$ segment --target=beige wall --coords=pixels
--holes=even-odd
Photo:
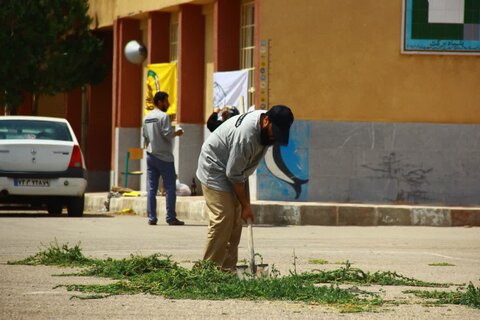
[[[163,10],[164,11],[176,11],[178,10],[177,6],[186,3],[201,4],[212,3],[214,0],[89,0],[90,7],[89,11],[91,16],[94,17],[94,28],[98,28],[112,26],[114,20],[118,17],[143,17],[151,11]]]
[[[116,0],[89,0],[89,15],[93,18],[93,22],[91,27],[95,29],[113,25],[114,17],[115,6]]]
[[[479,88],[480,72],[480,57],[460,55],[411,55],[401,54],[402,0],[377,1],[373,0],[260,0],[260,39],[270,39],[269,101],[270,105],[282,103],[292,105],[297,119],[312,120],[378,121],[411,122],[480,123],[480,92]]]
[[[259,20],[257,26],[261,39],[269,39],[269,105],[282,103],[292,106],[298,119],[313,120],[472,123],[480,123],[480,91],[478,87],[480,75],[480,56],[452,55],[423,55],[401,54],[402,10],[402,0],[379,1],[375,0],[258,0]],[[90,0],[91,14],[97,17],[98,27],[112,25],[114,17],[134,16],[144,20],[148,11],[161,10],[178,11],[178,5],[183,3],[210,4],[203,7],[206,18],[205,51],[206,88],[205,97],[205,114],[209,114],[211,99],[211,75],[213,71],[213,33],[212,0],[136,0]]]

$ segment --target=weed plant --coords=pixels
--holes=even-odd
[[[209,299],[213,300],[232,299],[253,299],[302,301],[335,304],[353,303],[357,304],[376,303],[376,301],[368,301],[345,289],[341,289],[333,285],[317,287],[310,282],[305,281],[299,277],[292,276],[270,279],[261,279],[239,280],[235,274],[223,272],[217,269],[212,262],[200,262],[191,270],[185,269],[173,263],[169,267],[129,277],[127,281],[123,280],[109,285],[68,285],[66,289],[82,292],[111,295],[116,294],[126,294],[147,293],[155,295],[161,295],[168,298],[185,299]],[[112,274],[117,275],[117,271]]]
[[[234,274],[221,271],[212,262],[198,261],[191,270],[182,267],[165,255],[155,254],[147,257],[132,255],[128,258],[117,260],[109,258],[104,260],[86,258],[83,254],[79,244],[69,248],[68,244],[59,245],[56,241],[44,250],[30,257],[8,264],[55,265],[66,267],[79,267],[79,271],[71,275],[104,277],[119,280],[111,284],[93,285],[60,285],[68,290],[84,293],[78,298],[87,299],[104,298],[112,295],[145,293],[178,299],[209,299],[214,300],[235,299],[300,301],[312,303],[335,305],[342,311],[347,312],[366,311],[383,304],[383,300],[376,294],[365,292],[355,287],[344,289],[337,286],[341,284],[361,284],[398,285],[436,287],[446,287],[446,284],[426,282],[402,276],[394,272],[381,272],[369,273],[353,267],[347,261],[346,266],[336,270],[328,271],[319,270],[315,272],[297,274],[296,268],[287,276],[280,277],[278,272],[273,272],[272,278],[257,278],[251,277],[246,280],[241,280]],[[470,284],[465,291],[448,292],[408,291],[420,297],[437,299],[441,303],[463,304],[479,308],[480,302],[480,289]],[[320,287],[319,282],[328,284]]]
[[[313,283],[344,283],[368,285],[393,285],[397,286],[401,285],[408,286],[435,287],[448,287],[450,284],[427,282],[408,277],[389,271],[378,271],[373,273],[367,272],[357,268],[352,268],[350,263],[347,261],[344,267],[330,271],[322,270],[314,270],[314,272],[303,273],[298,276]]]
[[[178,264],[170,260],[170,256],[159,254],[155,254],[147,257],[136,255],[132,255],[128,258],[117,260],[108,257],[106,260],[94,260],[91,264],[89,268],[79,273],[79,275],[86,276],[90,276],[105,277],[115,279],[124,279],[165,269],[169,270],[178,268]]]
[[[87,258],[83,255],[81,251],[80,244],[76,244],[72,249],[68,244],[59,245],[56,239],[49,247],[44,246],[46,250],[42,250],[36,254],[25,259],[18,261],[12,262],[8,262],[8,264],[26,265],[55,265],[65,267],[76,267],[90,265],[92,264],[94,260]]]
[[[43,264],[70,267],[80,267],[79,271],[70,275],[103,277],[117,279],[116,283],[97,285],[60,285],[70,291],[76,291],[86,294],[78,297],[84,299],[92,299],[108,297],[112,295],[145,293],[178,299],[207,299],[214,300],[235,299],[300,301],[314,303],[335,305],[343,311],[350,312],[365,311],[382,304],[382,300],[376,295],[349,289],[342,289],[335,285],[321,286],[316,285],[311,281],[295,274],[279,278],[279,272],[273,272],[274,276],[270,278],[255,278],[251,276],[246,280],[240,280],[236,274],[220,271],[212,262],[198,261],[191,270],[181,267],[168,256],[157,254],[146,257],[132,255],[128,258],[117,260],[109,258],[104,260],[91,259],[84,257],[78,244],[71,248],[68,244],[60,246],[56,241],[51,246],[31,257],[9,264],[27,264],[36,265]]]
[[[455,291],[451,291],[447,292],[443,291],[411,290],[402,291],[405,293],[411,293],[418,297],[426,299],[435,299],[437,304],[449,304],[464,305],[480,309],[480,288],[475,287],[471,281],[464,292],[461,287]]]

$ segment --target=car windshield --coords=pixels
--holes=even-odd
[[[0,140],[5,139],[14,139],[18,140],[25,139],[39,139],[50,140],[73,141],[67,125],[63,122],[32,120],[0,120]]]

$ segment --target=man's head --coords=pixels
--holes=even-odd
[[[161,110],[161,111],[166,112],[170,105],[168,98],[170,96],[165,92],[160,91],[156,93],[153,100],[154,101],[154,105]]]
[[[233,106],[226,106],[222,108],[221,113],[222,121],[226,121],[227,119],[231,117],[239,114],[239,112],[237,108]]]
[[[293,113],[291,111],[287,106],[279,105],[274,105],[270,110],[265,113],[264,119],[262,123],[261,136],[261,140],[262,144],[267,145],[271,145],[275,143],[282,145],[287,145],[289,140],[289,131],[294,119]]]

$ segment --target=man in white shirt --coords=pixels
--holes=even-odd
[[[197,176],[201,183],[209,215],[209,225],[204,260],[211,260],[224,270],[235,270],[238,257],[238,245],[240,240],[243,220],[253,219],[253,215],[249,197],[246,191],[246,183],[264,156],[269,146],[275,143],[282,145],[288,145],[290,127],[294,120],[291,110],[287,106],[278,105],[273,107],[267,112],[260,110],[250,112],[230,118],[213,132],[203,144],[198,162]]]
[[[174,163],[174,158],[172,150],[172,140],[177,136],[183,135],[183,130],[174,131],[171,126],[169,117],[166,112],[170,106],[167,93],[159,91],[155,94],[154,99],[155,108],[147,114],[144,120],[143,129],[143,134],[147,151],[147,201],[148,223],[151,225],[157,225],[157,216],[156,212],[157,206],[156,198],[158,189],[160,176],[162,177],[166,193],[166,222],[170,225],[184,225],[184,222],[177,219],[176,214],[176,175]]]

